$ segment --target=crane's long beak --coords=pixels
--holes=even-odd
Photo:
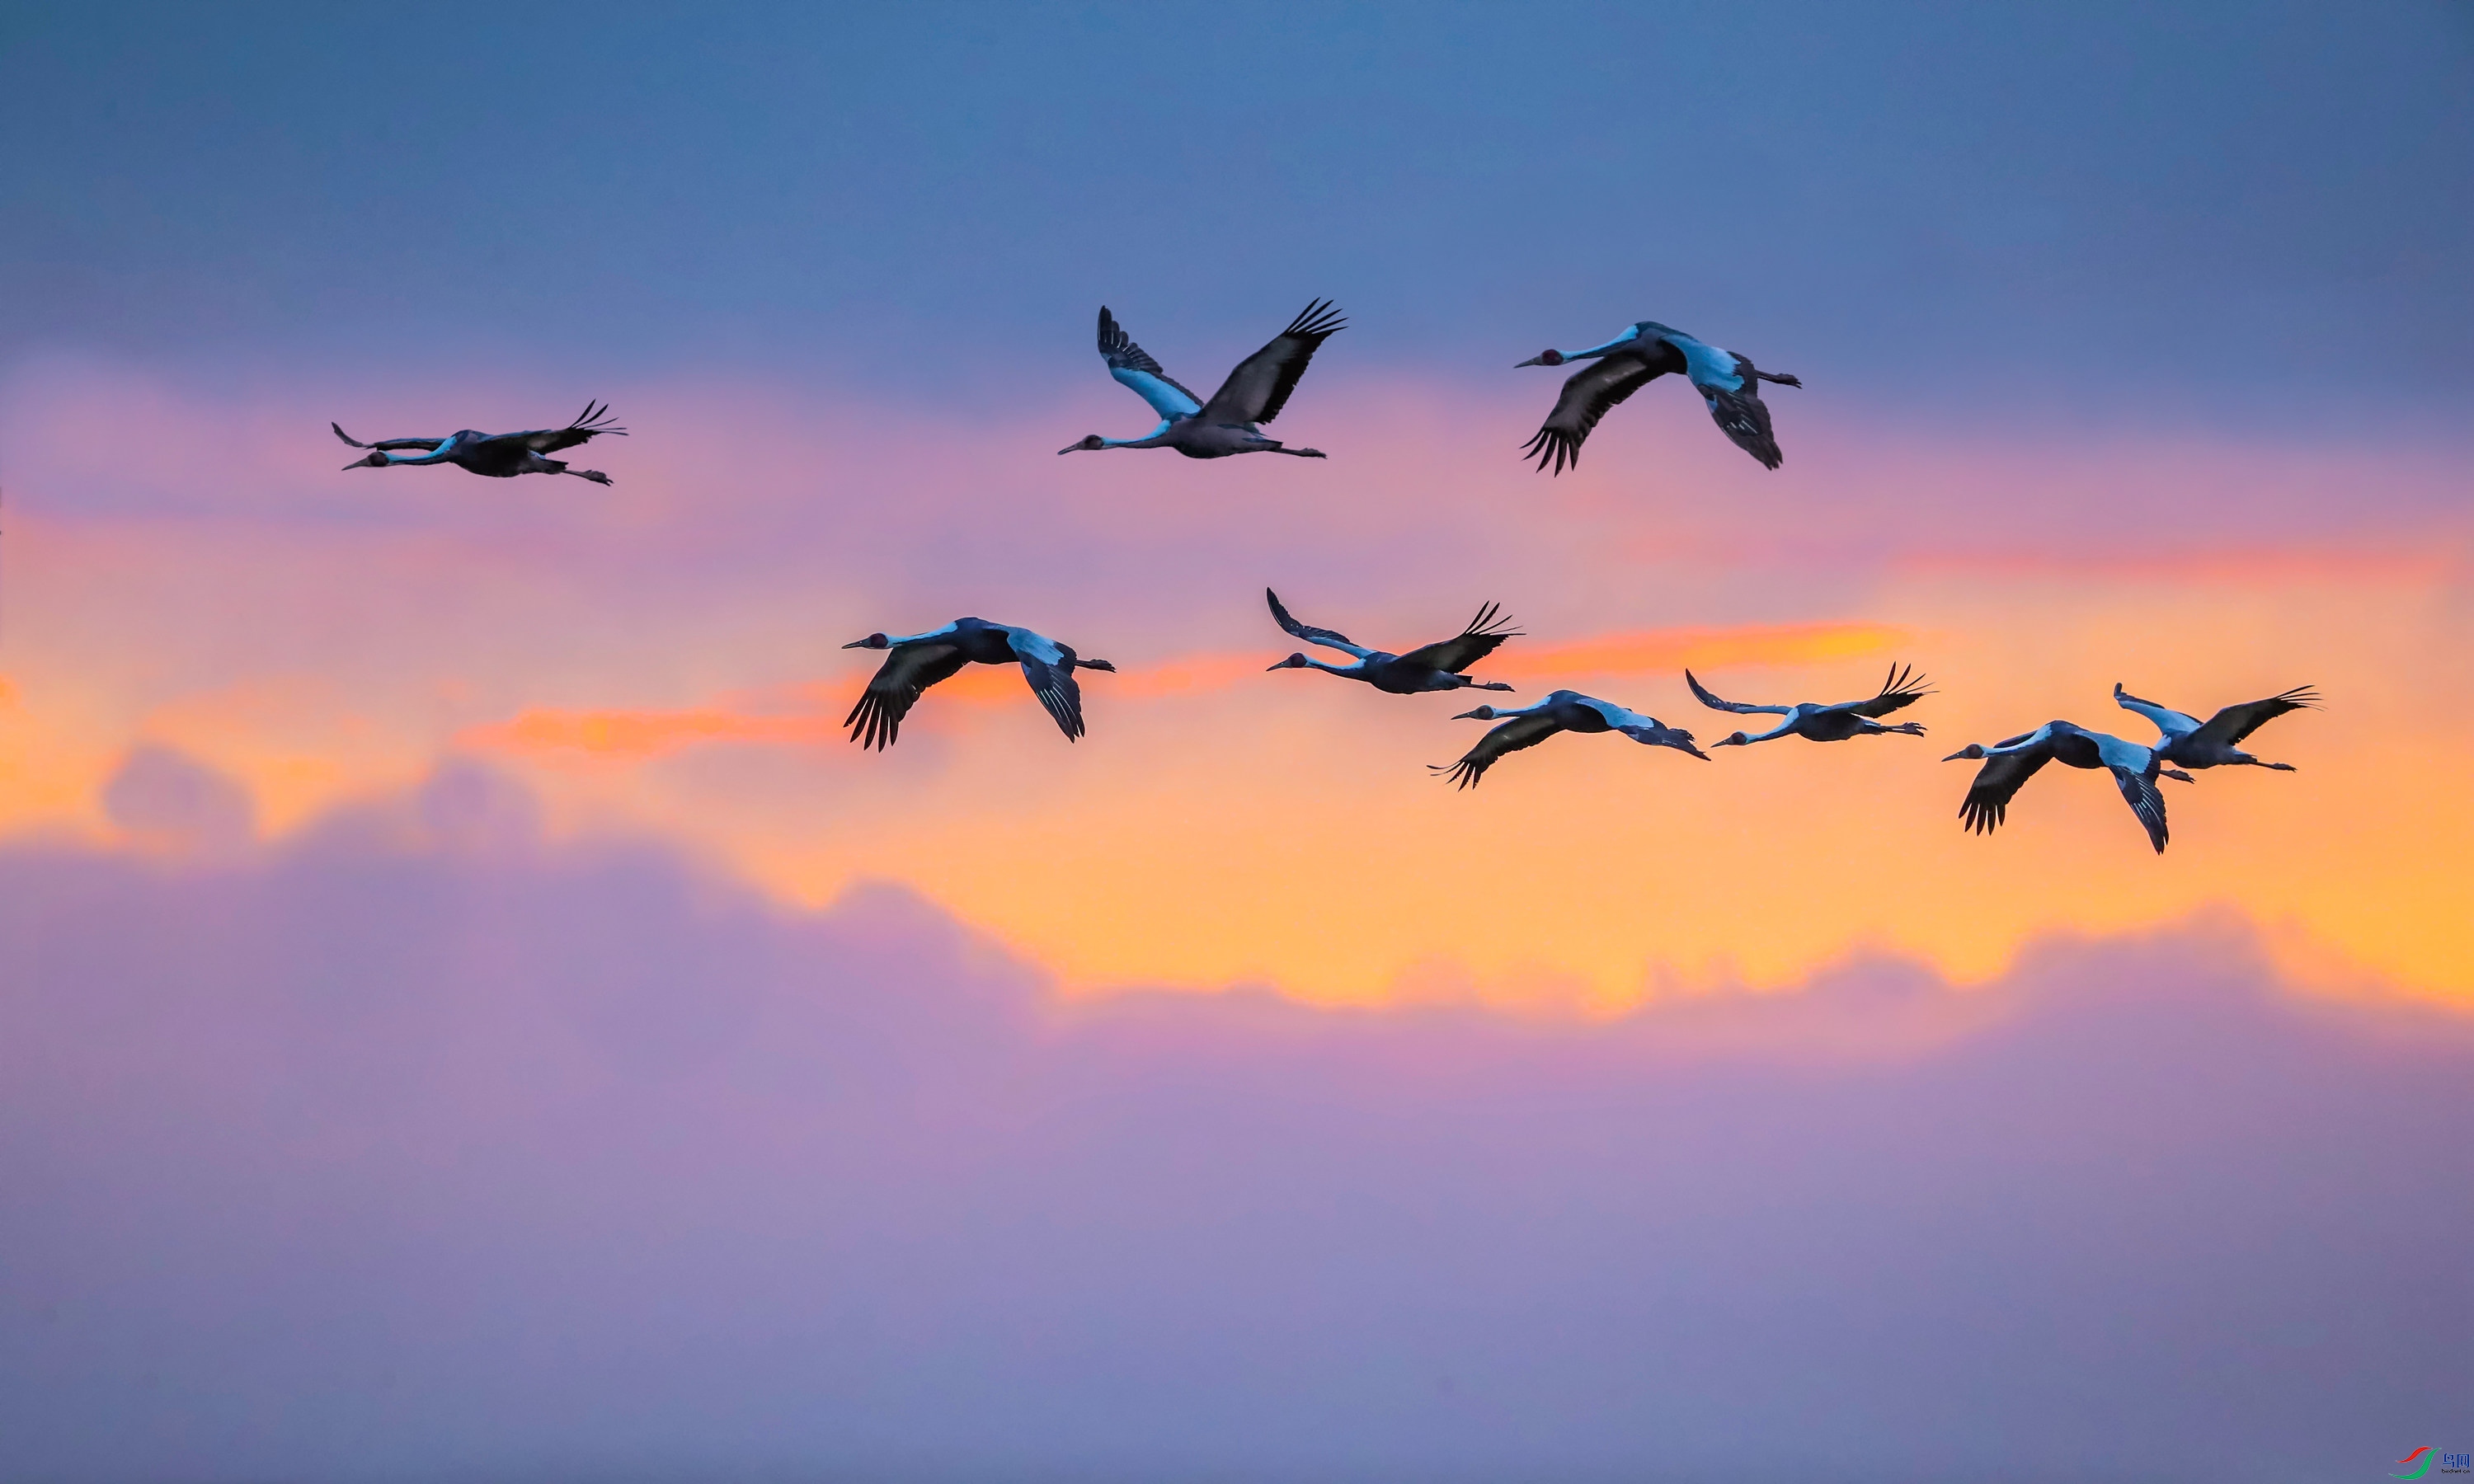
[[[1965,760],[1969,757],[1967,751],[1963,749],[1941,759],[1944,761],[1956,760]]]
[[[866,640],[863,639],[860,641],[853,641],[840,646],[845,649],[869,647]]]
[[[1490,719],[1490,715],[1479,710],[1473,710],[1468,712],[1459,713],[1451,718],[1455,720],[1464,719]]]

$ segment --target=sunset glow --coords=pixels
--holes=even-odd
[[[214,6],[12,0],[0,18],[0,1481],[1015,1484],[2365,1480],[2464,1457],[2474,1267],[2474,20],[2464,5],[2165,0],[2072,6],[1180,4]]]
[[[1200,607],[1085,589],[1038,612],[992,568],[997,593],[903,603],[813,589],[806,572],[764,562],[704,595],[654,578],[664,607],[700,606],[691,631],[576,651],[558,635],[612,620],[659,551],[735,508],[763,525],[803,476],[765,469],[767,436],[746,432],[741,493],[673,495],[648,439],[615,538],[519,491],[299,492],[279,536],[169,540],[141,526],[21,528],[32,602],[111,580],[199,595],[167,628],[75,620],[20,648],[22,747],[0,802],[16,827],[92,826],[99,784],[133,740],[173,745],[243,781],[273,832],[467,755],[531,778],[565,829],[651,828],[728,862],[785,899],[821,905],[863,878],[904,881],[1053,969],[1072,993],[1260,984],[1318,1004],[1466,995],[1527,1009],[1612,1014],[1671,984],[1788,988],[1859,950],[1912,953],[1963,982],[1991,977],[2040,934],[2128,932],[2223,907],[2299,933],[2403,992],[2474,1008],[2474,789],[2433,730],[2466,700],[2415,694],[2413,677],[2444,663],[2468,539],[2450,514],[2413,543],[2191,548],[2139,566],[2057,556],[2023,563],[1992,515],[1982,555],[1953,554],[1930,514],[1989,478],[1934,452],[1871,447],[1851,481],[1902,487],[1924,522],[1855,580],[1810,588],[1795,545],[1756,536],[1805,497],[1757,484],[1698,443],[1669,451],[1719,487],[1745,486],[1702,543],[1733,554],[1641,561],[1622,546],[1662,517],[1660,481],[1634,514],[1610,503],[1634,449],[1611,440],[1607,466],[1539,491],[1612,536],[1601,558],[1490,510],[1494,483],[1447,447],[1424,467],[1349,474],[1357,526],[1389,510],[1457,510],[1488,545],[1424,554],[1459,599],[1343,605],[1253,558],[1309,618],[1403,647],[1448,633],[1482,597],[1502,601],[1526,632],[1479,668],[1529,694],[1561,685],[1603,694],[1713,740],[1737,726],[1683,691],[1685,667],[1731,697],[1831,700],[1869,692],[1887,662],[1912,663],[1941,688],[1910,712],[1931,735],[1724,750],[1711,764],[1587,737],[1522,754],[1458,797],[1426,775],[1475,738],[1447,697],[1400,698],[1265,666],[1294,646],[1238,581]],[[2040,778],[2000,836],[1966,837],[1953,816],[1968,770],[1938,757],[2061,716],[2137,736],[2147,724],[2109,704],[2114,681],[2195,709],[2315,681],[2331,707],[2281,721],[2262,740],[2294,776],[2224,771],[2171,792],[2174,850],[2151,860],[2100,778]],[[1078,748],[1056,739],[1013,667],[974,666],[927,696],[892,754],[861,755],[840,726],[877,657],[838,646],[869,629],[932,626],[955,610],[1035,620],[1121,669],[1082,679],[1094,734]],[[1059,517],[1170,570],[1211,513],[1123,463],[1079,476],[1044,467]],[[2040,467],[2045,487],[2101,486],[2124,508],[2166,501],[2189,452],[2119,447]],[[2209,464],[2226,489],[2438,478],[2381,455],[2263,460],[2227,448]],[[163,682],[146,654],[256,634],[265,656],[203,687]],[[376,499],[424,534],[384,544],[302,522],[339,498]],[[392,596],[322,627],[295,627],[342,571],[379,562]],[[914,489],[971,488],[977,444],[913,473]],[[1741,613],[1774,590],[1807,616],[1786,621],[1672,622],[1692,612]],[[1309,547],[1324,513],[1312,502],[1269,507]],[[1612,608],[1637,622],[1594,634],[1565,614]],[[472,550],[511,519],[534,529],[511,550]],[[829,491],[880,483],[863,465],[823,475]],[[74,448],[30,425],[34,466]],[[1404,393],[1357,395],[1372,429]],[[766,631],[753,653],[698,636]],[[1457,424],[1482,448],[1487,415],[1472,404]],[[1946,484],[1898,480],[1910,463]]]

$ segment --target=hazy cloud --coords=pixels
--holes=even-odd
[[[1056,1005],[1041,976],[899,890],[859,891],[824,914],[787,913],[654,846],[543,842],[509,784],[469,772],[227,864],[182,867],[26,845],[0,856],[0,1471],[19,1477],[497,1476],[545,1467],[681,1476],[814,1468],[908,1475],[1344,1475],[2011,1477],[2324,1477],[2445,1432],[2465,1395],[2474,1040],[2462,1017],[2292,998],[2234,920],[2144,939],[2049,943],[1995,987],[1959,993],[1900,960],[1856,961],[1790,995],[1674,994],[1613,1023],[1499,1017],[1450,1000],[1380,1014],[1329,1014],[1249,994]]]
[[[133,750],[105,785],[101,801],[110,823],[143,842],[164,848],[222,854],[243,848],[254,835],[255,805],[246,788],[176,752],[158,746],[141,746]]]

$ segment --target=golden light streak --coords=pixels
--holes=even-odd
[[[749,709],[725,703],[679,709],[527,709],[509,721],[471,728],[458,740],[475,750],[510,753],[578,753],[610,759],[646,759],[703,743],[811,746],[843,740],[840,720],[865,684],[863,676],[787,689],[814,706],[797,711]],[[1488,658],[1486,673],[1512,678],[1552,678],[1734,664],[1795,664],[1877,653],[1905,640],[1905,631],[1877,624],[1834,623],[1688,629],[1615,634],[1544,649],[1510,647]],[[1204,654],[1082,682],[1115,698],[1132,700],[1192,695],[1249,681],[1266,669],[1260,655]],[[1009,666],[972,665],[931,690],[912,713],[912,726],[934,717],[933,706],[953,701],[978,706],[1032,705],[1017,670]]]
[[[1907,641],[1911,635],[1897,627],[1865,623],[1818,623],[1798,625],[1695,628],[1613,635],[1536,650],[1508,647],[1488,661],[1489,671],[1512,678],[1541,678],[1613,674],[1740,664],[1791,665],[1875,654]]]

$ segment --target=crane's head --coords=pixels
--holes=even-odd
[[[1555,367],[1564,364],[1567,358],[1560,351],[1550,347],[1535,357],[1517,364],[1516,369],[1536,366]]]
[[[842,645],[844,649],[857,648],[883,650],[890,647],[888,636],[882,632],[871,634],[862,639]]]
[[[1490,721],[1496,719],[1497,713],[1492,706],[1483,705],[1467,712],[1460,713],[1450,719],[1476,719]]]
[[[1284,659],[1267,667],[1267,672],[1284,669],[1301,669],[1309,666],[1309,660],[1303,653],[1293,653]]]
[[[1713,743],[1714,747],[1749,745],[1751,739],[1743,730],[1737,730]]]
[[[1943,761],[1955,760],[1979,760],[1987,756],[1987,751],[1982,744],[1971,743],[1957,752],[1945,757]]]
[[[1103,449],[1105,445],[1105,440],[1100,435],[1095,433],[1087,436],[1058,451],[1059,455],[1074,451],[1095,451]]]
[[[343,467],[346,470],[358,467],[389,467],[393,462],[384,452],[373,450],[364,457]]]

